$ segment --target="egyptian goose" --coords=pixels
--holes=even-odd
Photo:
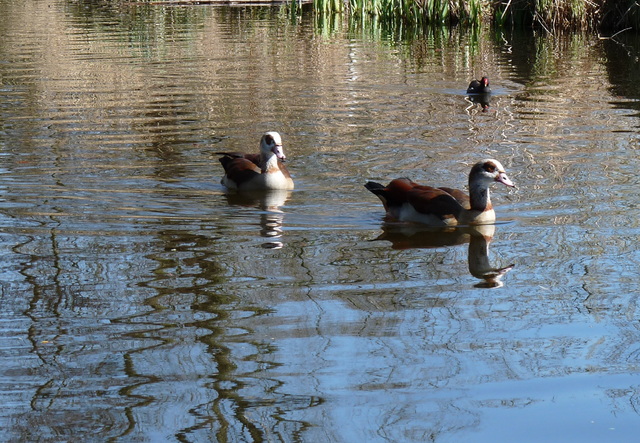
[[[499,161],[491,159],[486,159],[475,164],[472,168],[469,175],[469,196],[459,190],[443,187],[437,188],[420,185],[406,178],[395,179],[386,186],[373,182],[366,183],[365,187],[380,198],[385,208],[388,218],[399,221],[405,221],[416,222],[434,226],[472,225],[493,223],[495,219],[495,213],[491,204],[489,187],[493,182],[498,182],[510,187],[516,187],[506,174],[504,169]]]
[[[485,76],[483,76],[480,81],[476,80],[472,80],[469,85],[467,90],[467,94],[488,94],[492,91],[489,86],[489,79]]]
[[[277,132],[271,131],[266,133],[261,137],[259,154],[248,154],[220,152],[216,153],[224,156],[219,159],[226,173],[220,182],[228,188],[243,191],[276,190],[291,190],[295,187],[293,181],[287,169],[282,162],[286,159],[282,146],[281,135]]]

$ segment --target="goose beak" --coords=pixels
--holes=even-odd
[[[284,153],[282,145],[275,145],[272,149],[272,151],[280,161],[286,161],[286,157]]]
[[[514,183],[508,177],[505,172],[499,172],[495,179],[495,181],[503,184],[509,187],[513,187],[514,188],[516,187]]]

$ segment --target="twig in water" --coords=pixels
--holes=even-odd
[[[628,27],[626,28],[621,30],[608,37],[605,37],[599,36],[599,39],[603,40],[606,39],[613,39],[618,35],[624,32],[632,29],[632,27]]]

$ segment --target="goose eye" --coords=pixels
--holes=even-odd
[[[494,165],[490,164],[486,164],[484,169],[488,172],[491,173],[495,172],[496,168]]]
[[[274,142],[273,137],[269,135],[268,134],[265,138],[266,143],[269,145],[273,144]]]

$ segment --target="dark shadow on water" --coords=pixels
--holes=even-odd
[[[611,93],[615,96],[610,104],[619,109],[627,109],[633,111],[627,115],[634,118],[640,117],[640,59],[637,55],[640,47],[640,37],[637,33],[625,32],[612,39],[605,39],[602,45],[605,57],[604,64],[607,69]],[[636,132],[639,125],[635,119],[632,129]]]
[[[284,212],[280,209],[290,197],[291,192],[283,190],[275,190],[271,191],[259,191],[248,193],[243,193],[229,192],[225,194],[227,201],[230,206],[237,206],[257,208],[261,210],[260,219],[260,235],[270,240],[262,245],[265,249],[278,249],[284,246],[281,240],[283,233],[282,227],[284,218]]]
[[[516,264],[511,264],[504,267],[495,267],[491,265],[489,258],[489,246],[495,234],[496,225],[487,225],[464,227],[442,228],[435,228],[411,224],[393,224],[389,223],[382,226],[383,232],[376,240],[385,240],[392,243],[392,248],[401,250],[408,249],[427,249],[465,244],[469,243],[468,254],[468,263],[469,273],[481,281],[473,286],[480,288],[498,288],[504,285],[502,279]]]

